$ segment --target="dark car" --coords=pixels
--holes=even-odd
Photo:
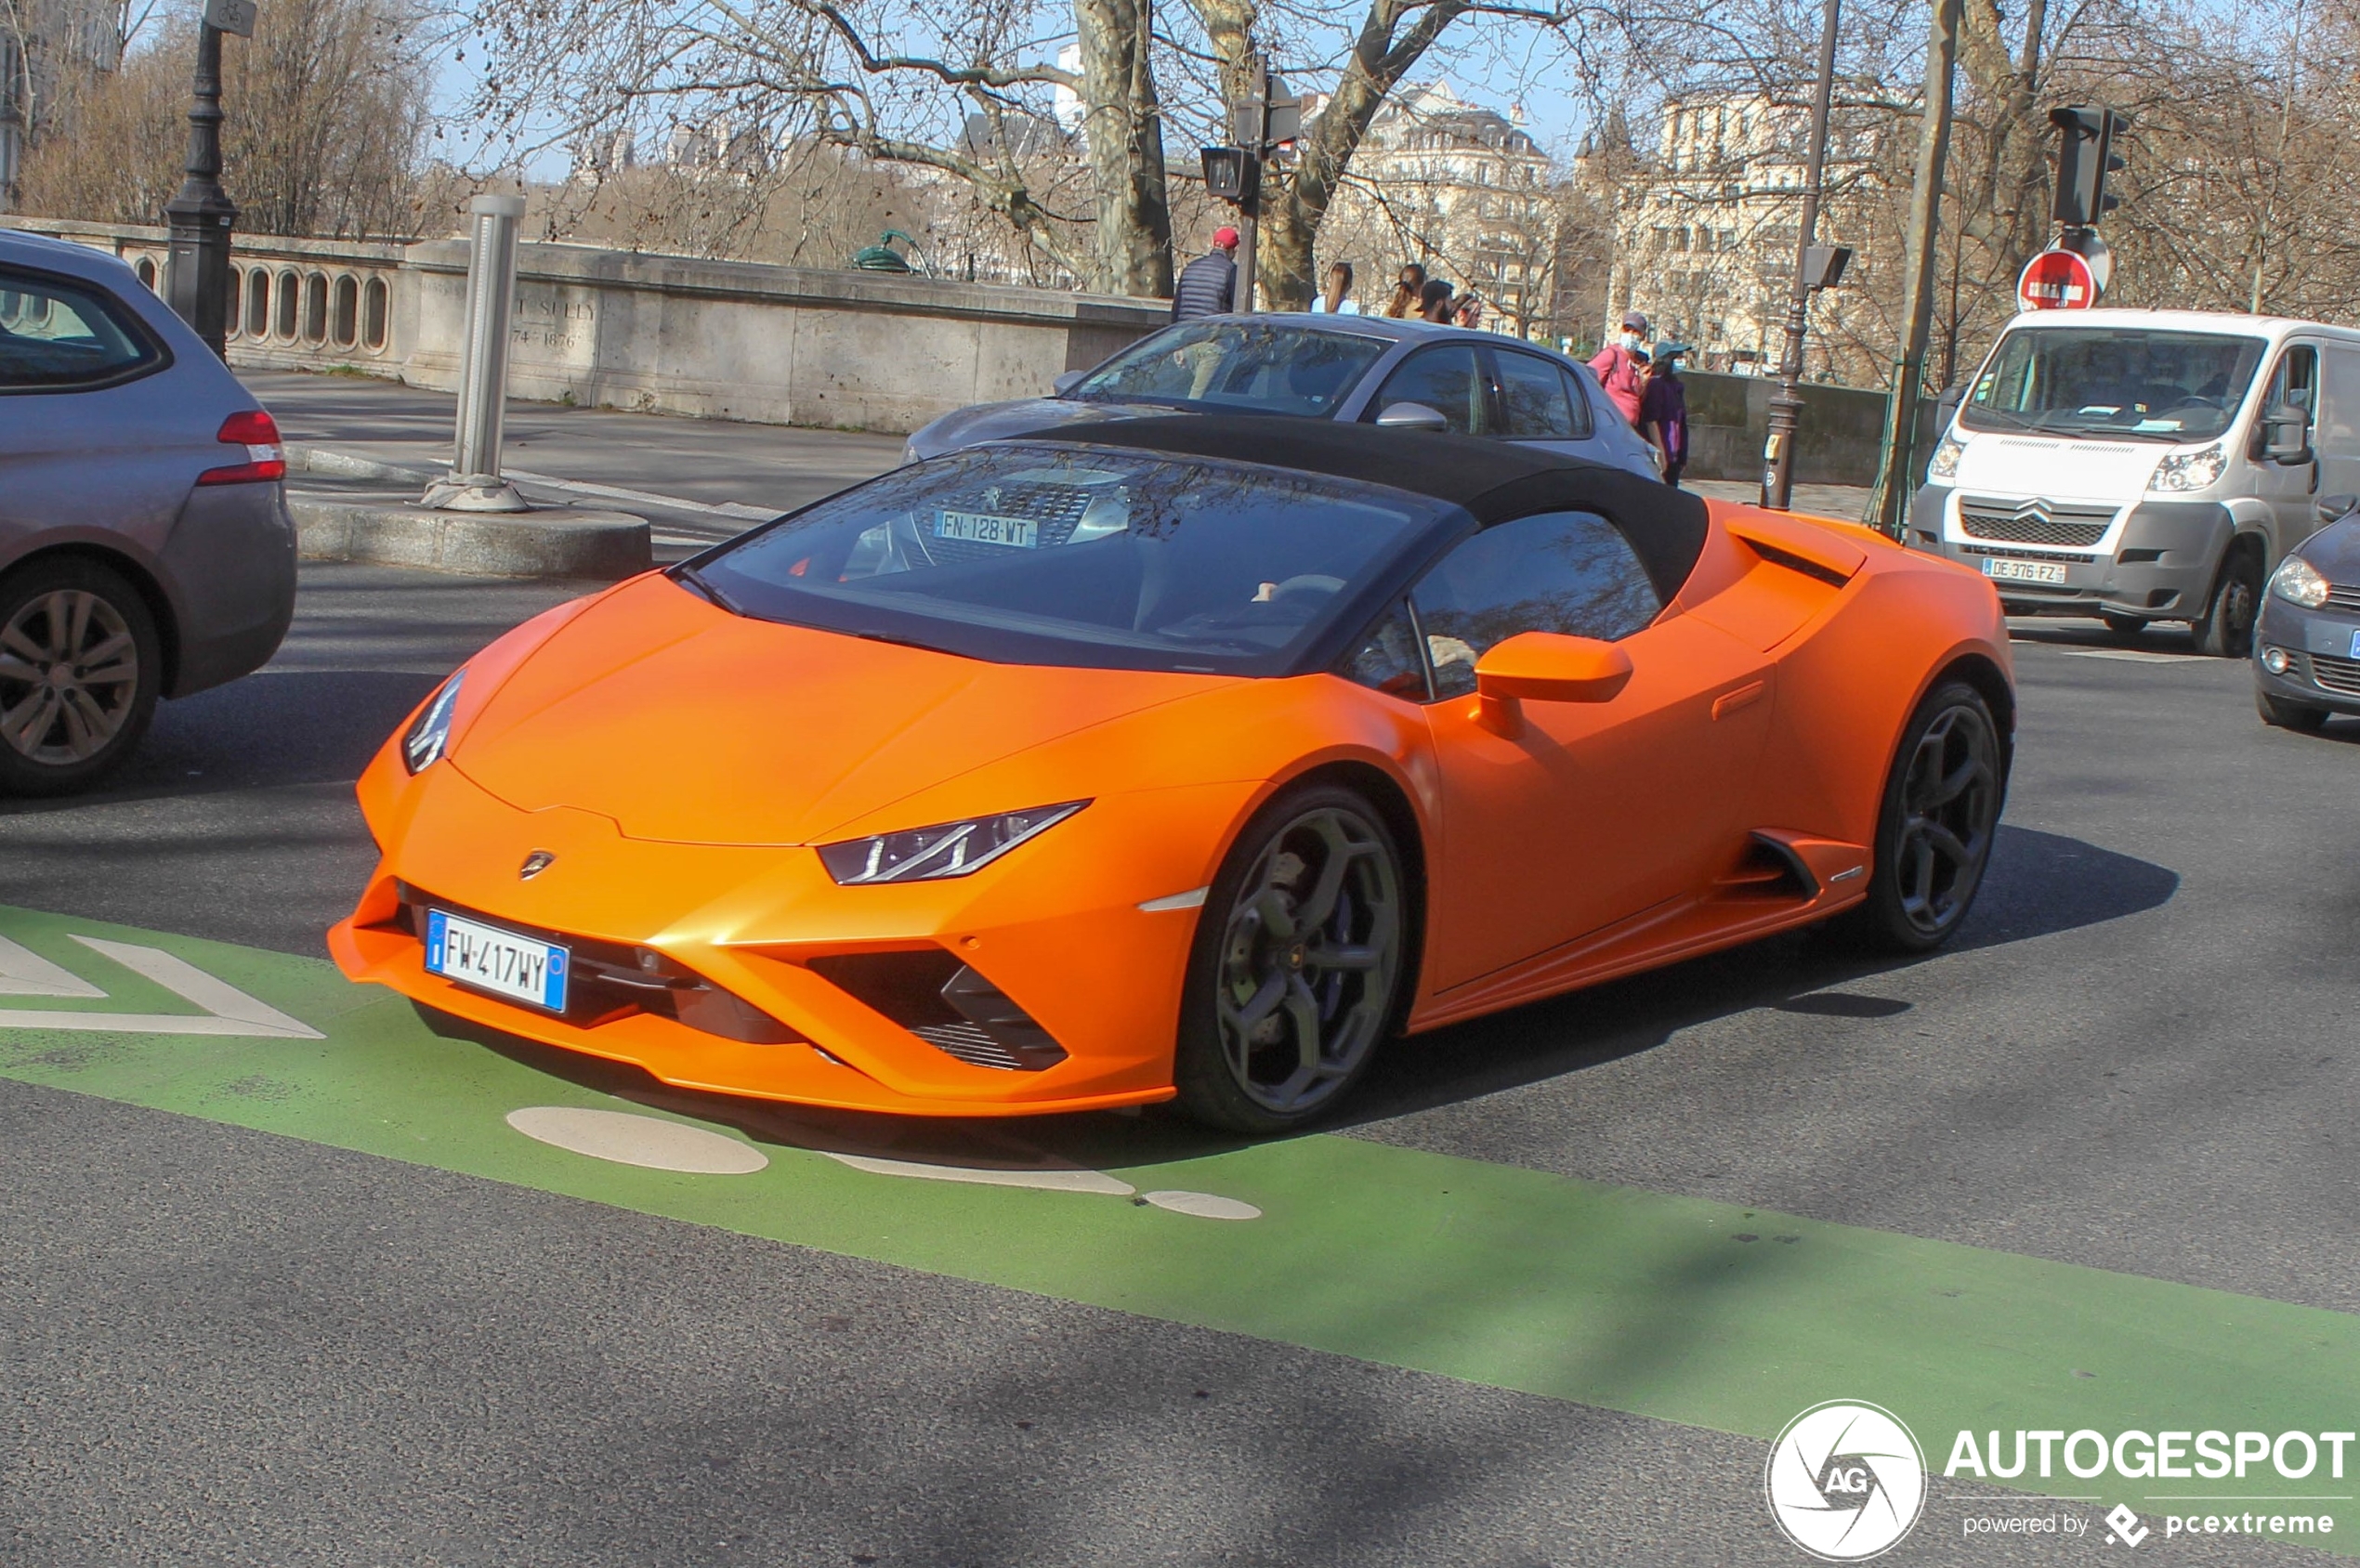
[[[1317,314],[1260,314],[1202,318],[1160,330],[1093,369],[1059,376],[1055,396],[978,405],[940,417],[911,436],[905,455],[910,462],[1074,422],[1186,412],[1289,415],[1346,423],[1381,423],[1526,443],[1655,477],[1659,472],[1651,450],[1606,396],[1588,369],[1568,358],[1501,334],[1388,318]]]
[[[216,355],[116,258],[76,244],[0,230],[0,794],[51,794],[89,785],[118,766],[139,743],[159,697],[181,697],[244,675],[271,658],[291,622],[295,583],[295,533],[283,493],[284,461],[275,423]]]
[[[2257,703],[2265,723],[2299,730],[2316,731],[2334,714],[2360,715],[2360,498],[2340,494],[2322,503],[2318,513],[2327,525],[2288,554],[2270,580],[2257,627],[2253,652]]]

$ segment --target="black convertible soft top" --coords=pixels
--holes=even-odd
[[[1257,464],[1385,486],[1461,506],[1484,526],[1547,511],[1589,511],[1604,516],[1623,532],[1663,600],[1672,599],[1694,568],[1707,535],[1707,512],[1699,498],[1619,468],[1503,440],[1295,417],[1186,414],[1073,423],[1003,438],[1029,443],[1102,445]]]

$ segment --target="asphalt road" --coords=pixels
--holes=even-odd
[[[1803,1561],[1774,1535],[1761,1499],[1762,1440],[927,1273],[68,1091],[0,1078],[0,1562],[27,1563],[1692,1564]],[[1442,1033],[1396,1053],[1360,1101],[1348,1138],[2352,1313],[2360,1310],[2360,1199],[2351,1180],[2360,1075],[2350,1019],[2352,805],[2360,723],[2299,738],[2257,724],[2242,667],[2180,657],[2159,633],[2129,657],[2089,627],[2059,621],[2019,639],[2024,718],[2006,837],[1960,947],[1927,961],[1866,970],[1810,938],[1786,939]],[[399,716],[466,652],[566,591],[345,566],[310,568],[289,647],[260,676],[164,709],[139,765],[104,797],[0,809],[0,903],[313,957],[373,859],[348,783]],[[1936,1481],[1943,1500],[1891,1562],[2051,1562],[2100,1544],[1964,1537],[1959,1519],[2001,1496]],[[2177,1539],[2170,1560],[2248,1564],[2314,1559],[2295,1547]]]

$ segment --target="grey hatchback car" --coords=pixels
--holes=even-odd
[[[1090,370],[1059,376],[1055,396],[978,405],[944,415],[911,437],[904,459],[920,461],[986,441],[1082,421],[1176,412],[1277,414],[1429,428],[1533,445],[1658,477],[1651,450],[1606,396],[1585,365],[1506,335],[1409,320],[1346,315],[1276,313],[1201,318],[1160,330]]]
[[[84,246],[0,230],[0,794],[48,795],[89,786],[123,764],[145,732],[159,697],[183,697],[256,670],[274,654],[293,618],[296,539],[283,492],[284,458],[275,423],[222,363],[121,261]]]

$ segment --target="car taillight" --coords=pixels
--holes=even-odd
[[[266,411],[255,410],[232,413],[221,425],[216,439],[222,444],[243,447],[247,458],[244,462],[205,470],[198,478],[198,485],[212,485],[284,480],[286,470],[284,452],[275,422]]]

